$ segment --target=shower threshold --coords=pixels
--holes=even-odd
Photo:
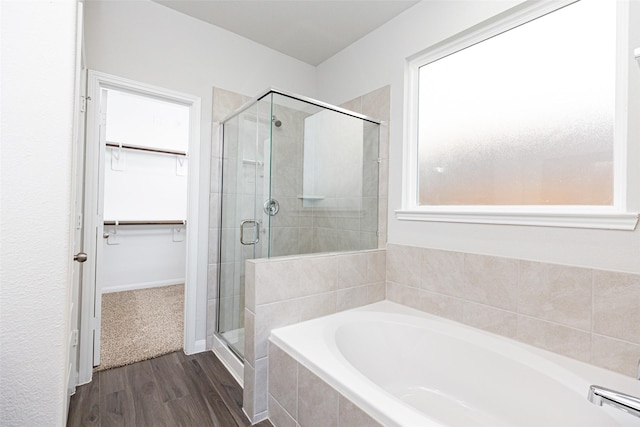
[[[233,346],[234,346],[225,335],[233,331],[229,331],[222,334],[215,334],[213,337],[212,351],[221,361],[241,387],[244,387],[244,359]],[[244,352],[244,329],[239,329],[233,334],[229,334],[231,338],[235,338],[236,342],[240,343],[240,349]]]

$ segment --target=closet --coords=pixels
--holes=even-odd
[[[103,169],[99,192],[103,220],[102,239],[98,235],[96,280],[102,303],[96,305],[96,312],[101,320],[101,327],[96,329],[94,363],[101,370],[139,361],[183,348],[184,292],[186,248],[188,152],[190,111],[188,106],[132,92],[103,88],[100,95],[102,160],[100,164]]]

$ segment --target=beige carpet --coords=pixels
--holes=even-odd
[[[101,364],[93,370],[98,371],[129,364],[163,355],[183,348],[184,285],[170,286],[102,294],[101,359]]]

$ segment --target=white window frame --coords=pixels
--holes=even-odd
[[[578,0],[559,0],[551,2],[529,1],[523,4],[437,44],[407,59],[405,67],[405,106],[402,209],[395,211],[398,220],[493,224],[522,225],[625,230],[634,230],[638,221],[638,213],[627,211],[627,123],[629,50],[629,2],[617,2],[616,89],[614,136],[614,197],[613,206],[472,205],[451,205],[431,206],[419,205],[417,199],[418,177],[418,86],[420,67],[436,60],[576,2]]]

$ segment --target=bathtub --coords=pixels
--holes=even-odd
[[[276,345],[378,422],[385,426],[453,426],[530,427],[573,426],[640,426],[640,419],[608,406],[597,406],[587,401],[588,386],[592,383],[640,397],[640,381],[486,332],[387,301],[273,330],[269,338],[272,345]]]

